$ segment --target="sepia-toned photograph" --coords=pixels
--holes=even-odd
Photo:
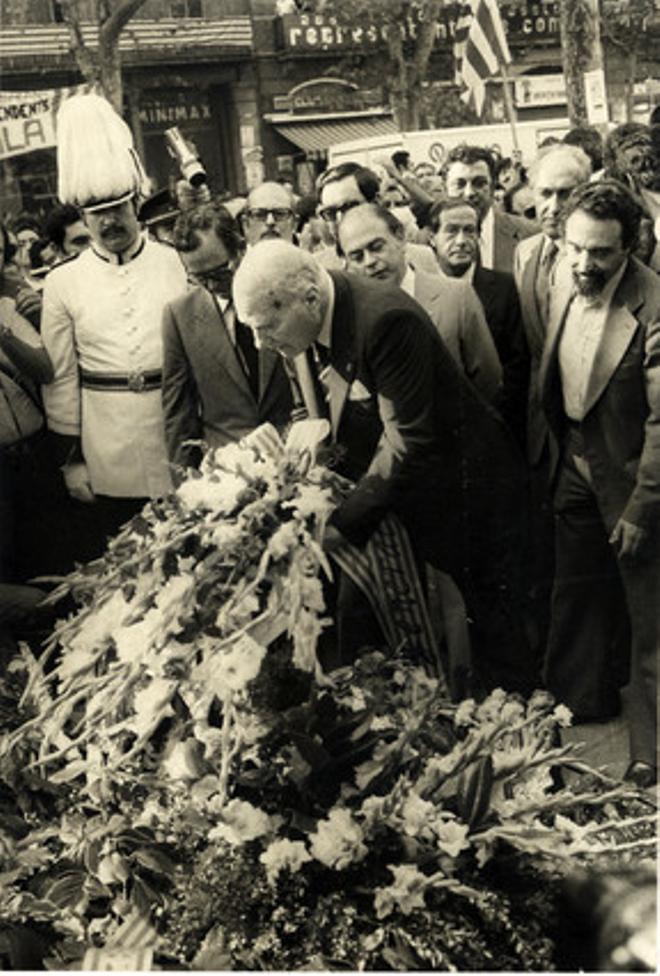
[[[660,648],[660,0],[0,0],[0,971],[626,973],[658,971],[658,659]]]

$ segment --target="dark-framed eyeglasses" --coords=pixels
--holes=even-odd
[[[318,215],[324,220],[331,223],[336,221],[351,209],[362,204],[365,201],[349,201],[345,203],[337,206],[332,206],[322,207],[318,209]]]
[[[282,223],[294,217],[293,211],[289,208],[251,208],[246,210],[244,214],[247,219],[257,222],[261,222],[266,223],[270,214],[276,223]]]
[[[188,271],[187,276],[190,282],[213,290],[213,286],[218,286],[226,283],[231,277],[233,272],[229,261],[228,261],[209,269],[194,271]]]

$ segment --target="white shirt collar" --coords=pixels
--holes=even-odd
[[[335,288],[333,280],[326,270],[322,268],[322,278],[325,292],[328,298],[328,303],[319,334],[316,340],[319,344],[329,349],[331,345],[331,331],[335,302]]]
[[[415,290],[415,272],[413,268],[408,265],[404,276],[399,287],[409,295],[409,296],[414,298]]]
[[[102,260],[108,263],[119,265],[127,264],[139,255],[145,246],[146,238],[144,234],[140,233],[134,242],[126,250],[119,253],[115,253],[108,250],[101,244],[95,241],[91,245],[92,251]]]

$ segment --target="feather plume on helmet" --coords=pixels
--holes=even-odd
[[[57,141],[58,197],[63,204],[71,204],[85,210],[100,210],[123,202],[138,194],[146,196],[149,192],[149,182],[136,151],[130,129],[105,98],[96,94],[83,94],[70,97],[64,101],[57,115]]]

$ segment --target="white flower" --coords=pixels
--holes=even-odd
[[[312,858],[302,841],[291,841],[286,838],[272,842],[260,856],[259,860],[265,866],[269,883],[273,886],[280,872],[286,868],[293,873],[299,870],[303,863],[310,862]]]
[[[226,697],[227,691],[237,692],[243,690],[259,673],[263,659],[267,649],[247,634],[243,634],[233,644],[228,651],[224,650],[213,659],[213,678],[217,691],[222,697]]]
[[[298,488],[297,493],[290,501],[283,503],[282,507],[293,510],[295,516],[302,519],[312,516],[321,519],[329,514],[335,507],[330,489],[313,485],[303,484]]]
[[[364,800],[360,809],[360,813],[364,819],[365,826],[370,827],[376,824],[384,823],[387,820],[386,809],[388,802],[388,797],[374,795],[368,797]]]
[[[454,716],[454,725],[458,727],[470,724],[473,722],[476,708],[476,703],[474,699],[470,698],[462,701],[459,705]]]
[[[455,859],[461,851],[470,847],[470,843],[467,837],[469,829],[467,825],[456,820],[452,819],[437,819],[433,825],[433,830],[436,836],[437,845],[446,854]]]
[[[386,917],[396,909],[407,915],[411,914],[415,909],[421,909],[425,908],[424,895],[428,882],[427,877],[419,871],[415,865],[405,864],[401,865],[387,865],[395,879],[392,885],[382,888],[376,889],[374,893],[374,901],[377,918],[381,919]]]
[[[322,613],[325,609],[325,602],[323,594],[323,589],[321,581],[315,576],[308,576],[302,578],[300,582],[300,592],[302,605],[307,608],[318,613]]]
[[[273,823],[268,815],[248,802],[236,799],[228,802],[222,810],[221,816],[222,821],[209,831],[208,839],[212,841],[222,839],[233,845],[239,845],[255,839],[269,833],[273,827]]]
[[[232,548],[240,542],[243,534],[242,530],[240,526],[226,521],[224,521],[215,527],[211,535],[211,541],[216,545],[219,550]]]
[[[296,618],[293,633],[294,646],[292,660],[294,666],[304,671],[313,672],[317,665],[316,650],[318,638],[326,622],[318,618],[315,614],[301,607]]]
[[[275,531],[268,544],[267,548],[273,559],[277,560],[287,556],[292,549],[299,545],[299,530],[298,526],[294,521],[290,521],[283,524]]]
[[[205,769],[201,757],[201,744],[191,737],[185,740],[177,742],[172,749],[168,757],[162,763],[163,769],[170,778],[176,781],[192,782],[199,779]]]
[[[491,692],[488,696],[478,707],[476,711],[476,717],[478,721],[495,722],[499,721],[501,709],[507,698],[506,692],[502,688],[498,688]]]
[[[406,799],[401,810],[401,815],[403,819],[403,830],[408,836],[415,837],[427,831],[430,824],[434,818],[436,813],[436,809],[433,803],[423,799],[414,792],[411,792]]]
[[[191,478],[183,482],[177,490],[177,494],[182,503],[191,511],[200,508],[205,508],[217,514],[230,514],[236,506],[239,496],[247,486],[246,480],[231,473],[222,472],[221,477],[217,480],[205,477]]]
[[[135,693],[133,703],[134,715],[131,722],[131,726],[139,738],[149,731],[162,718],[173,714],[170,702],[176,688],[176,681],[161,678],[156,678],[149,681],[147,685]]]
[[[118,627],[113,633],[118,659],[123,662],[134,663],[144,656],[154,645],[162,644],[167,636],[168,631],[163,616],[157,608],[151,608],[142,619],[131,624]]]
[[[312,855],[327,867],[339,870],[361,860],[369,853],[364,841],[363,831],[348,809],[336,807],[330,811],[328,818],[318,823],[316,832],[310,836]]]
[[[560,704],[555,707],[552,714],[553,719],[555,720],[560,727],[565,728],[570,727],[572,723],[573,717],[572,711],[567,706]]]

